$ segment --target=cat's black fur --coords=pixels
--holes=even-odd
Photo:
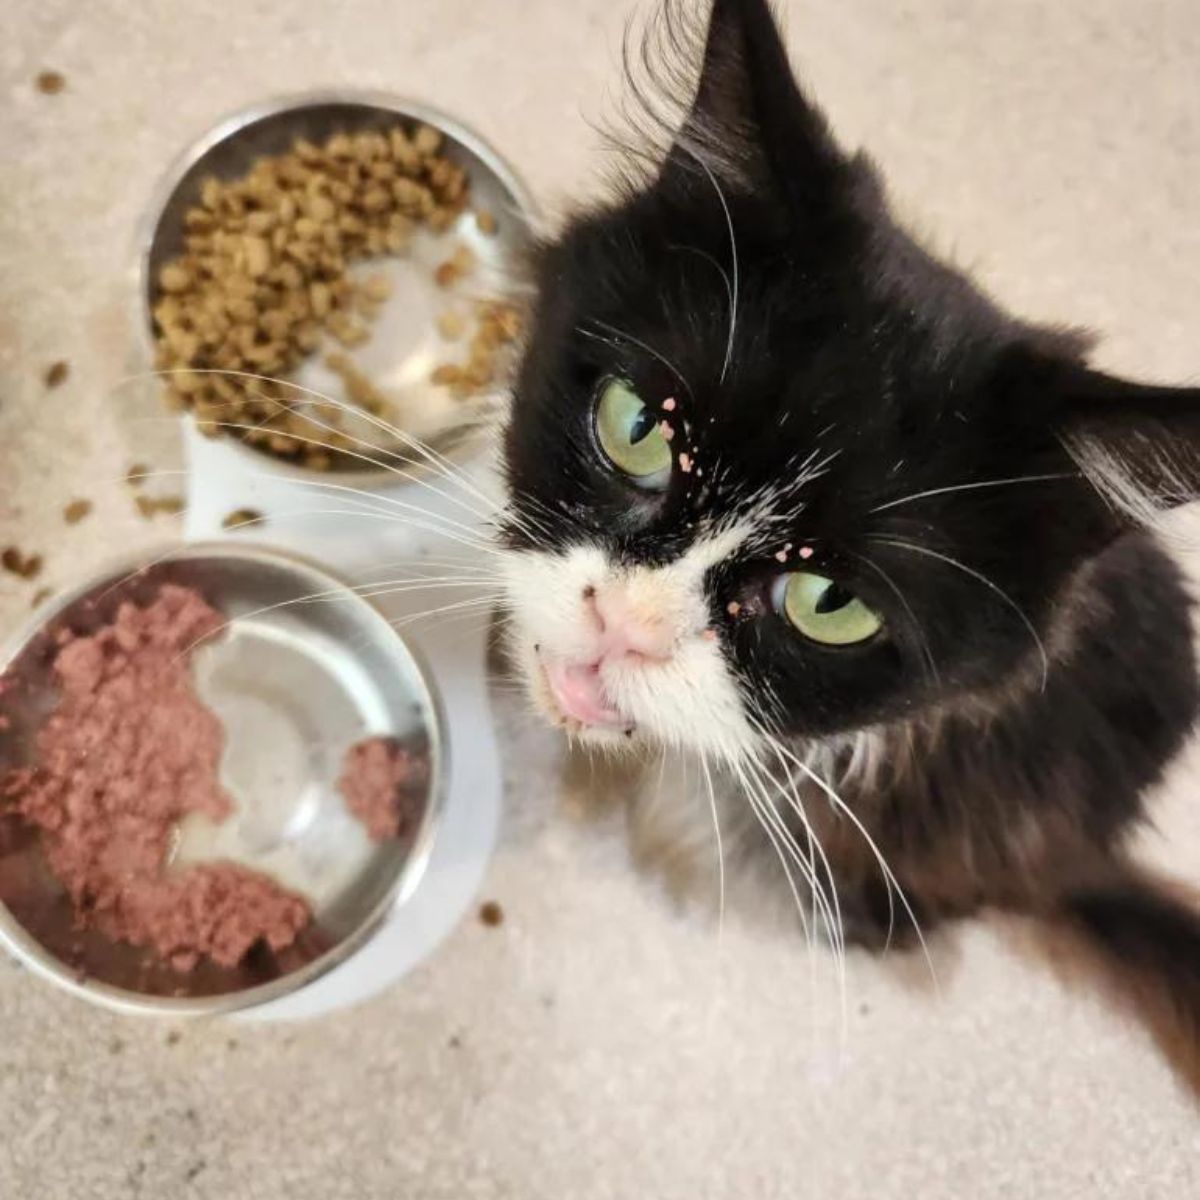
[[[765,0],[715,0],[694,100],[659,170],[616,202],[576,220],[541,254],[537,316],[505,443],[514,506],[538,522],[540,544],[599,543],[619,562],[669,563],[694,535],[767,494],[756,536],[708,580],[712,619],[749,708],[767,729],[805,745],[867,732],[878,741],[875,767],[842,780],[842,794],[873,834],[925,920],[990,904],[1036,914],[1090,946],[1115,969],[1124,961],[1168,1003],[1141,1005],[1184,1068],[1200,1077],[1194,1034],[1200,1019],[1200,920],[1124,865],[1120,842],[1141,815],[1142,797],[1191,730],[1199,705],[1188,597],[1175,565],[1131,515],[1130,496],[1167,505],[1193,496],[1200,392],[1129,385],[1086,368],[1083,340],[1018,322],[895,226],[871,163],[842,153],[797,85]],[[675,473],[665,493],[638,492],[603,463],[590,432],[595,388],[613,373],[631,379],[642,398],[678,399],[683,447],[699,470]],[[886,615],[887,634],[855,647],[822,647],[797,636],[767,600],[786,546],[812,546],[811,563]],[[849,911],[882,915],[878,874],[860,845],[825,830]],[[684,13],[668,8],[666,43],[679,50]]]

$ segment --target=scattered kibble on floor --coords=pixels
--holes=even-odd
[[[87,518],[93,512],[93,505],[90,500],[79,498],[69,502],[63,509],[63,520],[70,525],[75,525]]]
[[[239,508],[229,513],[222,521],[222,527],[226,530],[235,530],[249,526],[260,525],[264,522],[263,514],[257,510],[250,508]]]
[[[26,553],[16,546],[9,546],[0,553],[0,566],[9,573],[26,580],[35,579],[41,572],[43,565],[43,557],[39,554],[32,554]]]
[[[504,913],[500,904],[494,901],[486,901],[479,908],[479,918],[482,924],[488,927],[495,927],[501,925],[504,919]]]
[[[54,70],[43,70],[36,76],[35,85],[38,91],[47,95],[53,95],[61,93],[65,89],[66,81],[64,74]]]
[[[69,366],[67,362],[59,360],[53,363],[46,370],[43,377],[46,388],[51,389],[56,388],[65,382],[69,374]]]
[[[137,488],[141,487],[145,479],[150,473],[150,469],[145,463],[135,463],[130,466],[126,472],[125,479],[126,484],[133,488]]]
[[[173,495],[153,497],[140,494],[135,497],[137,509],[143,518],[150,519],[160,514],[169,515],[177,515],[183,511],[185,504],[182,497]]]

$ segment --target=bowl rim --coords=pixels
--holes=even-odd
[[[187,173],[215,148],[249,126],[291,111],[335,105],[353,105],[393,112],[397,117],[432,125],[462,145],[484,163],[514,199],[517,214],[531,242],[543,215],[527,186],[511,164],[480,134],[458,119],[429,104],[381,89],[337,87],[276,94],[226,113],[178,153],[153,186],[148,204],[137,223],[134,254],[138,341],[142,358],[153,368],[155,345],[151,304],[151,256],[157,232],[168,202]],[[224,438],[224,442],[248,464],[286,479],[309,481],[330,478],[329,473],[312,470],[251,448],[236,438]],[[380,487],[395,483],[395,473],[386,468],[337,471],[336,481],[354,487]],[[486,422],[477,428],[469,427],[442,452],[453,461],[467,460],[487,434]],[[422,461],[407,466],[410,478],[419,478],[432,468]],[[180,414],[181,423],[190,420],[186,414]]]
[[[232,545],[221,540],[173,544],[111,561],[43,602],[0,646],[0,674],[4,673],[27,645],[53,617],[106,581],[118,581],[146,567],[180,560],[217,557],[267,564],[309,574],[317,582],[344,591],[343,599],[355,606],[364,619],[386,631],[412,665],[431,718],[427,732],[433,750],[429,789],[421,825],[391,885],[357,927],[334,946],[304,966],[268,982],[237,991],[194,997],[152,996],[91,979],[80,979],[77,973],[48,951],[0,900],[0,947],[35,975],[77,997],[122,1014],[176,1018],[226,1015],[266,1005],[315,982],[351,957],[416,892],[426,872],[449,794],[450,744],[445,710],[428,666],[419,653],[370,600],[352,589],[345,579],[301,555],[255,545]]]

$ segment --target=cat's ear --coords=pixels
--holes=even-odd
[[[1071,366],[1058,379],[1059,425],[1065,444],[1085,474],[1118,511],[1140,524],[1152,519],[1157,512],[1200,498],[1200,388],[1159,386],[1129,381],[1081,366]]]
[[[659,178],[662,185],[684,185],[709,171],[725,185],[757,192],[767,188],[801,203],[822,196],[846,165],[821,114],[804,96],[792,71],[781,35],[767,0],[714,0],[703,46],[699,76]],[[677,55],[687,43],[686,34],[670,24],[683,19],[674,0],[668,0],[664,12],[666,46]]]

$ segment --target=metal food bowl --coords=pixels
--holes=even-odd
[[[225,726],[220,780],[234,802],[234,811],[223,823],[181,821],[171,865],[207,860],[233,861],[265,873],[308,898],[313,923],[289,949],[275,954],[260,943],[233,969],[206,960],[183,974],[148,952],[77,926],[69,899],[45,865],[37,832],[14,815],[0,816],[0,943],[40,976],[84,998],[124,1012],[176,1015],[221,1013],[261,1005],[303,987],[348,957],[417,887],[427,862],[444,797],[447,754],[439,706],[429,680],[399,635],[374,607],[328,574],[296,559],[246,546],[195,545],[114,569],[46,603],[6,649],[7,684],[0,698],[0,773],[32,763],[37,729],[57,701],[52,669],[58,630],[86,632],[110,621],[123,601],[147,602],[165,582],[194,587],[229,620],[228,628],[193,652],[192,665],[197,692]],[[375,734],[425,741],[431,761],[425,808],[415,830],[401,839],[374,843],[346,809],[336,784],[347,747]]]
[[[535,208],[527,191],[501,157],[477,135],[449,117],[421,104],[375,92],[335,91],[270,100],[228,117],[186,151],[168,174],[150,208],[140,237],[138,287],[148,354],[152,357],[155,331],[152,310],[159,297],[159,270],[184,250],[184,215],[199,199],[203,181],[210,176],[227,181],[244,176],[259,158],[289,152],[296,137],[320,144],[333,134],[386,130],[398,124],[431,126],[443,133],[443,155],[466,170],[470,183],[470,205],[444,235],[418,228],[410,252],[403,257],[371,258],[351,269],[351,276],[384,274],[393,288],[365,344],[349,351],[334,345],[404,413],[406,405],[430,408],[461,404],[429,381],[434,367],[461,354],[461,345],[447,345],[437,333],[437,318],[447,305],[447,293],[435,284],[432,273],[458,243],[471,249],[477,266],[459,294],[462,299],[509,298],[531,245]],[[420,470],[419,455],[408,459],[403,444],[381,438],[377,423],[353,418],[346,431],[376,449],[363,448],[364,459],[340,456],[333,466],[341,483],[367,487],[395,480],[395,473],[368,460],[390,452],[406,459],[405,470]],[[463,424],[429,440],[435,449],[453,459],[465,459],[475,447],[480,414],[462,408]],[[319,394],[339,396],[344,385],[314,354],[291,375],[289,381]],[[319,472],[229,437],[228,441],[255,464],[303,479],[326,478],[330,472]],[[471,210],[483,208],[495,216],[497,228],[491,236],[480,231]]]

